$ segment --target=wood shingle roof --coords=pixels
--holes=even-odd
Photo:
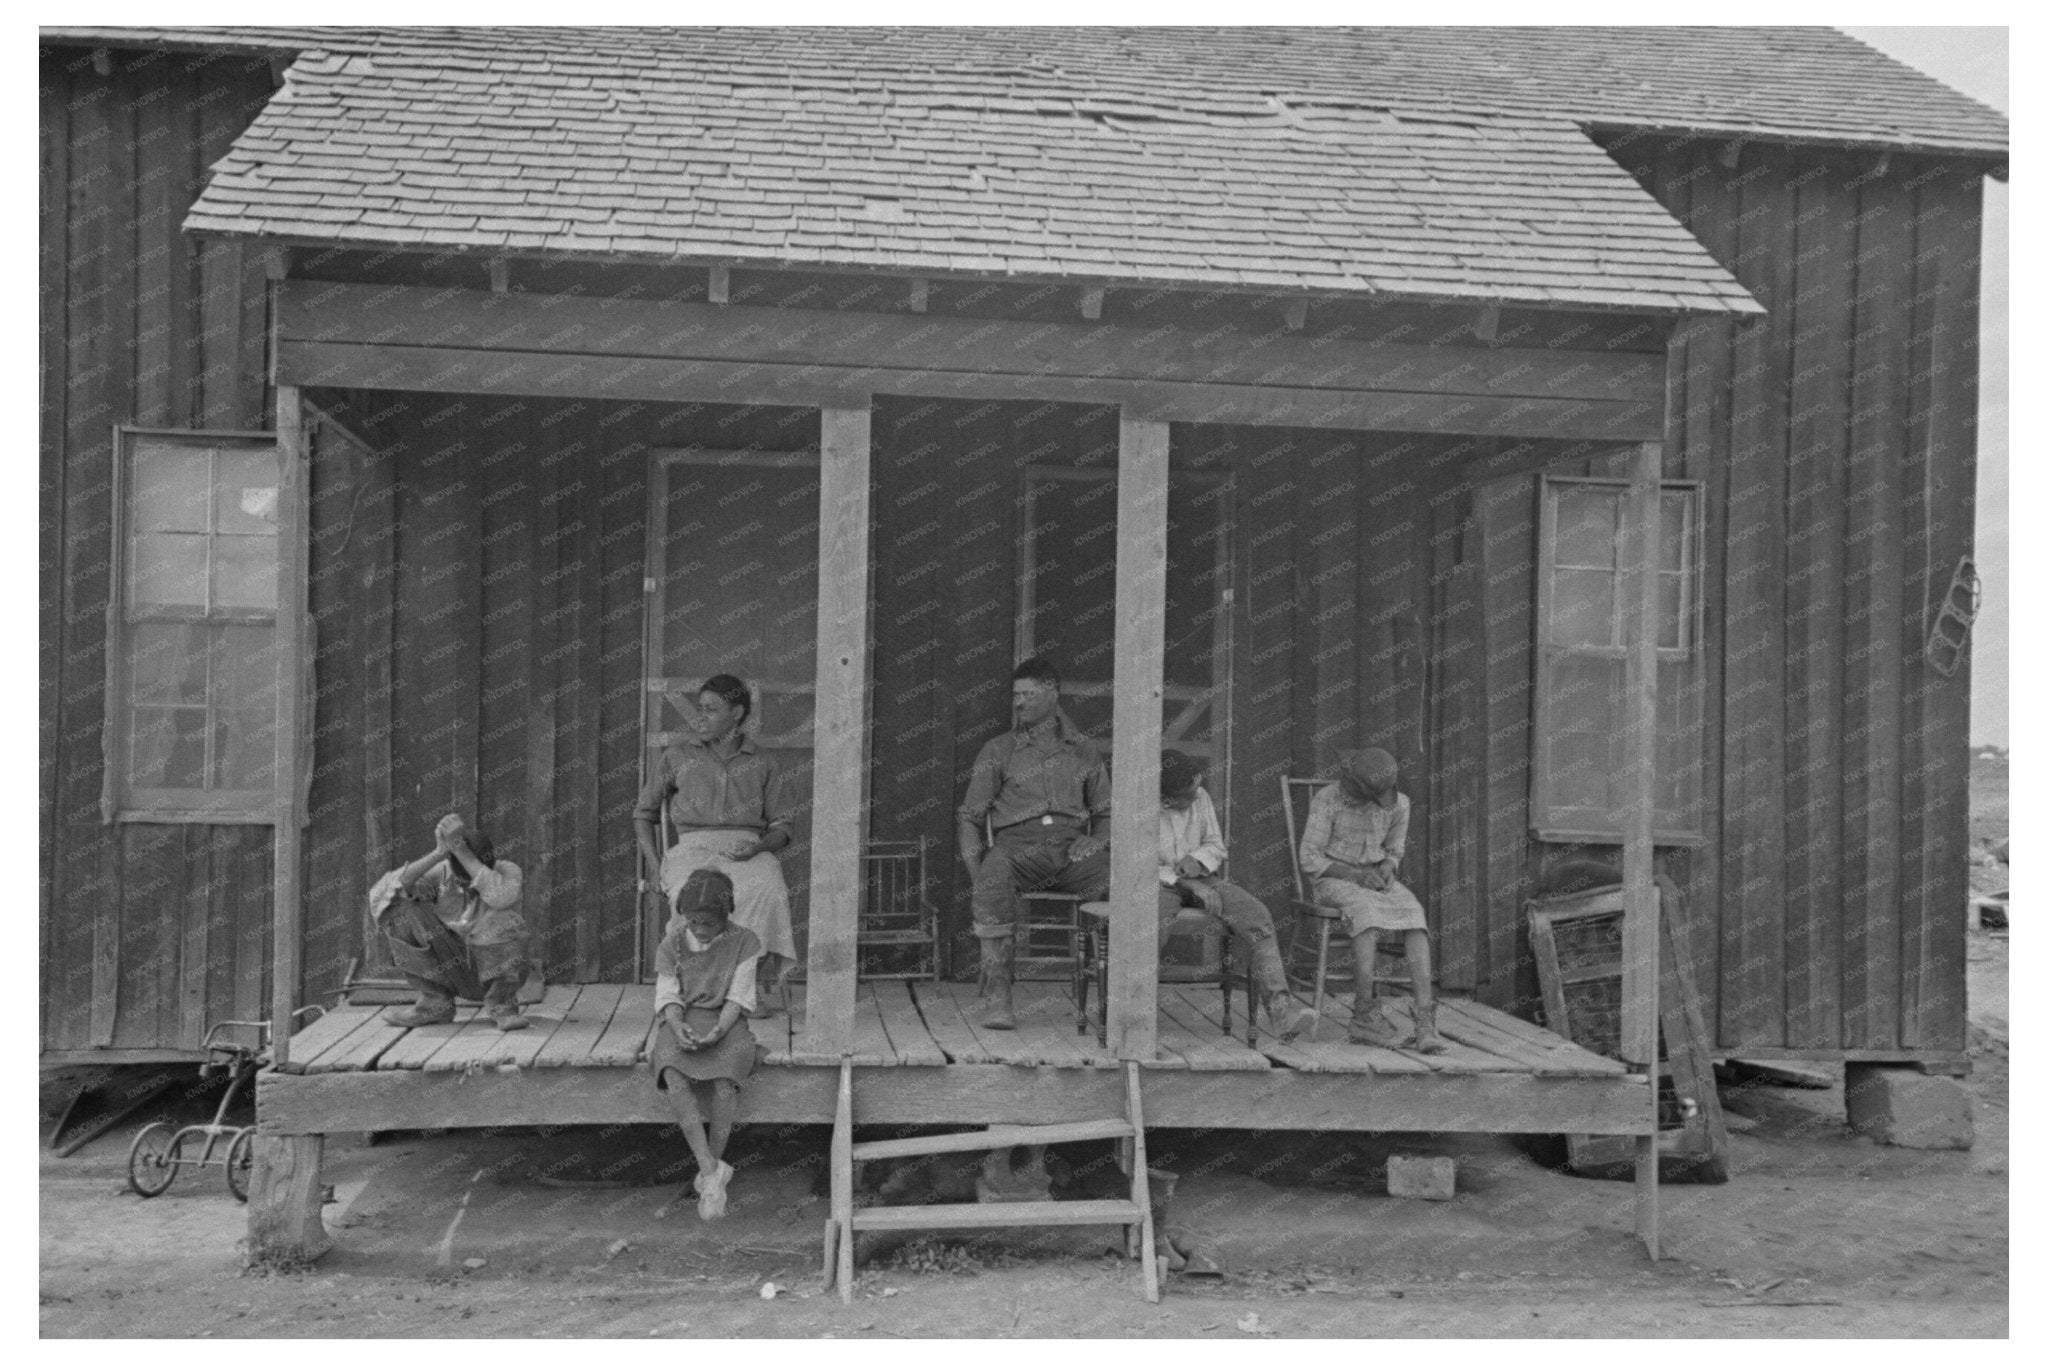
[[[1752,135],[1910,143],[1982,154],[2004,143],[1999,117],[1832,30],[843,29],[625,30],[44,30],[45,42],[117,33],[144,44],[298,50],[283,88],[228,154],[186,222],[195,231],[372,247],[470,248],[516,255],[549,252],[1267,291],[1515,301],[1569,307],[1748,312],[1756,305],[1703,248],[1585,134],[1587,124],[1734,129]]]

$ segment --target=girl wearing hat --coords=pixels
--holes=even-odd
[[[1435,1004],[1429,934],[1422,904],[1396,876],[1405,848],[1410,810],[1410,799],[1397,788],[1399,772],[1395,758],[1382,748],[1347,752],[1338,781],[1319,789],[1312,798],[1300,849],[1300,868],[1311,881],[1314,900],[1342,912],[1351,936],[1356,990],[1349,1040],[1357,1043],[1439,1053],[1447,1049],[1435,1027]],[[1405,1038],[1375,997],[1373,969],[1380,932],[1401,932],[1414,990],[1415,1036]]]
[[[711,1220],[723,1217],[733,1168],[722,1159],[732,1129],[739,1087],[753,1072],[760,1052],[744,1015],[754,1004],[756,967],[763,949],[757,935],[733,922],[733,883],[723,870],[699,868],[688,875],[677,893],[676,910],[657,950],[655,1003],[658,1021],[650,1049],[655,1082],[671,1107],[696,1160],[700,1218]]]

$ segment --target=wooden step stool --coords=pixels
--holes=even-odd
[[[1126,1063],[1126,1113],[1125,1117],[1041,1125],[1000,1125],[978,1131],[854,1144],[852,1137],[852,1062],[841,1065],[831,1153],[831,1212],[824,1235],[824,1283],[829,1289],[836,1278],[842,1302],[851,1303],[854,1277],[854,1234],[861,1231],[948,1230],[972,1228],[1119,1225],[1138,1242],[1146,1301],[1158,1303],[1160,1287],[1149,1196],[1139,1070],[1137,1063]],[[1112,1137],[1128,1145],[1131,1194],[1128,1200],[1036,1201],[853,1208],[853,1167],[858,1161],[1086,1140]]]

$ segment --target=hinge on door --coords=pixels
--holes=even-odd
[[[1982,603],[1982,585],[1972,558],[1966,555],[1960,559],[1938,610],[1925,647],[1925,656],[1930,666],[1944,678],[1954,677],[1963,659],[1971,630]]]
[[[651,594],[655,592],[657,588],[657,580],[652,577],[645,577],[643,580],[643,593]]]

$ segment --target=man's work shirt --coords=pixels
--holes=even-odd
[[[1398,864],[1405,852],[1411,802],[1406,795],[1397,791],[1391,807],[1376,800],[1359,804],[1346,795],[1340,782],[1332,782],[1313,793],[1300,849],[1300,869],[1310,881],[1326,872],[1335,860],[1366,867],[1387,858]]]
[[[771,756],[760,751],[752,737],[743,735],[737,751],[728,758],[717,754],[703,739],[693,736],[665,749],[641,792],[633,814],[637,823],[657,824],[664,800],[676,833],[729,829],[764,834],[777,827],[793,833],[793,814],[782,766]]]
[[[424,872],[409,891],[413,897],[436,907],[445,923],[449,918],[447,908],[457,911],[452,926],[470,945],[484,947],[519,942],[529,938],[529,928],[518,908],[523,894],[523,874],[517,863],[499,858],[493,866],[481,868],[465,889],[447,861]],[[400,883],[402,868],[387,872],[368,892],[373,918],[380,920],[406,890]]]
[[[1063,823],[1087,825],[1091,818],[1106,815],[1109,809],[1109,776],[1098,744],[1076,728],[1062,710],[1028,733],[1012,729],[987,741],[977,756],[965,797],[957,812],[960,819],[981,822],[985,817],[995,830],[1030,823],[1045,823],[1048,816]]]
[[[1175,867],[1183,857],[1192,857],[1211,875],[1225,862],[1226,854],[1221,827],[1208,791],[1198,788],[1193,803],[1183,812],[1162,805],[1160,815],[1159,877],[1162,885],[1172,885],[1181,878]]]

